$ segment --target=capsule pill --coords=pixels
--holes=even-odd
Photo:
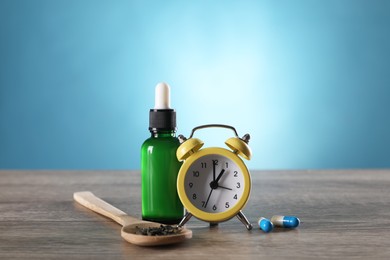
[[[274,226],[273,224],[270,220],[263,217],[262,217],[258,220],[258,224],[260,228],[260,229],[267,233],[272,231]]]
[[[298,218],[294,216],[286,216],[276,215],[271,218],[271,222],[276,226],[278,227],[291,228],[295,228],[299,226],[300,222],[299,218]]]

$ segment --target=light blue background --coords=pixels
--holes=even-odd
[[[251,144],[254,156],[248,167],[256,169],[351,168],[390,168],[390,1],[333,0],[281,1],[158,1],[0,0],[0,168],[63,169],[140,169],[140,146],[148,136],[148,112],[154,102],[154,86],[161,81],[169,82],[172,89],[172,105],[177,111],[179,132],[188,135],[194,126],[207,123],[222,123],[234,125],[240,134],[251,133]],[[224,130],[203,130],[197,136],[204,139],[208,145],[221,145],[232,133]]]

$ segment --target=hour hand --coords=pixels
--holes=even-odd
[[[216,179],[215,182],[218,183],[218,182],[221,178],[223,174],[225,171],[225,169],[222,169],[222,170]]]

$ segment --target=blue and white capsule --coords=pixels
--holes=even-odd
[[[278,227],[291,228],[295,228],[299,226],[300,222],[299,218],[298,218],[294,216],[286,216],[276,215],[271,218],[271,222],[276,226]]]
[[[274,226],[272,222],[270,220],[263,217],[262,217],[258,220],[258,224],[260,228],[260,229],[267,233],[271,232],[273,230]]]

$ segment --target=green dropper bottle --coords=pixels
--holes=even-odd
[[[170,108],[170,89],[168,84],[164,83],[160,83],[156,86],[155,93],[155,108],[150,110],[149,117],[149,130],[152,136],[144,142],[141,149],[141,164],[142,186],[142,219],[167,224],[174,224],[179,223],[183,216],[184,210],[178,195],[176,185],[177,177],[181,164],[176,157],[176,150],[180,144],[176,136],[176,114],[175,110]]]

